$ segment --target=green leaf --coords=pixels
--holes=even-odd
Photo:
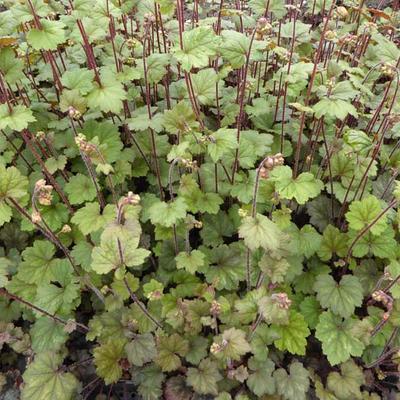
[[[77,307],[80,301],[80,286],[77,281],[72,280],[66,282],[60,287],[53,284],[41,284],[37,290],[37,295],[34,303],[41,308],[52,314],[68,314]],[[74,301],[78,299],[78,304]]]
[[[331,275],[326,274],[318,275],[318,276],[314,285],[314,289],[317,293],[317,298],[322,307],[331,309],[330,310],[335,314],[345,318],[351,316],[354,312],[355,308],[361,306],[363,298],[363,289],[357,277],[350,275],[344,275],[341,279],[339,283],[335,281]]]
[[[164,375],[156,365],[152,364],[146,367],[134,368],[132,375],[132,379],[135,385],[138,385],[138,391],[141,396],[144,400],[156,400],[162,397],[163,392],[161,386],[164,380]]]
[[[163,124],[165,128],[169,133],[177,135],[191,132],[193,130],[197,130],[199,126],[196,117],[190,104],[186,101],[180,101],[170,110],[165,110],[164,115]]]
[[[310,329],[315,329],[316,325],[317,325],[319,320],[319,316],[322,310],[321,311],[320,305],[316,298],[313,296],[308,296],[304,298],[304,299],[300,304],[300,310]]]
[[[243,267],[244,263],[243,248],[234,243],[230,245],[221,245],[211,250],[207,251],[203,248],[201,250],[205,252],[210,265],[208,266],[201,267],[200,272],[205,274],[207,282],[212,283],[217,290],[232,290],[238,288],[239,284],[245,277],[245,270]]]
[[[290,230],[291,236],[290,248],[294,254],[303,254],[306,258],[310,258],[320,247],[322,236],[310,225],[308,224],[299,229],[293,226],[293,229]]]
[[[215,35],[213,30],[206,27],[199,27],[183,33],[183,38],[182,49],[177,46],[173,47],[173,52],[177,60],[181,63],[182,67],[185,71],[190,71],[193,67],[200,68],[208,66],[210,57],[215,56],[218,44],[218,37]]]
[[[282,396],[286,400],[306,400],[306,396],[309,388],[309,373],[303,366],[300,362],[295,361],[290,364],[289,370],[289,374],[282,368],[277,369],[273,374],[276,384],[277,389],[277,393]]]
[[[0,202],[0,228],[5,223],[10,221],[12,217],[12,208],[6,204],[2,202]]]
[[[275,381],[272,376],[275,366],[273,362],[269,359],[263,361],[259,361],[253,357],[248,360],[248,367],[251,371],[248,378],[246,383],[252,392],[260,398],[262,396],[266,394],[271,395],[275,393]]]
[[[51,174],[54,174],[56,171],[64,169],[67,162],[67,160],[66,156],[62,155],[61,154],[58,158],[52,157],[46,160],[45,165]]]
[[[128,342],[125,346],[125,350],[128,359],[131,364],[135,365],[140,367],[147,363],[151,361],[157,356],[157,352],[155,342],[152,333],[146,333],[141,335],[135,335],[132,341]]]
[[[61,81],[63,85],[69,89],[74,90],[78,90],[81,95],[85,95],[90,92],[93,88],[93,82],[94,74],[93,70],[89,70],[85,68],[76,69],[68,70],[62,75]]]
[[[21,400],[73,400],[77,397],[78,381],[74,375],[68,372],[64,372],[60,365],[62,361],[62,356],[49,351],[38,354],[23,374],[24,386],[21,393]]]
[[[47,316],[45,317],[41,317],[36,320],[30,331],[30,334],[32,342],[32,348],[35,353],[39,353],[47,351],[57,352],[68,339],[68,333],[64,330],[64,326],[58,322],[53,320]]]
[[[217,364],[207,358],[202,360],[197,368],[188,368],[187,375],[187,383],[194,388],[195,392],[203,395],[207,394],[218,395],[218,389],[217,382],[222,379],[222,377],[218,370]]]
[[[365,228],[376,219],[381,212],[382,208],[379,201],[375,196],[369,196],[360,201],[354,201],[350,204],[349,209],[345,216],[349,224],[349,228],[356,230],[361,230]],[[369,232],[375,235],[378,235],[383,232],[386,228],[386,215],[384,215],[379,218],[380,219],[369,228]]]
[[[235,360],[240,360],[242,356],[251,351],[251,347],[247,341],[245,332],[239,329],[231,328],[226,330],[220,335],[214,339],[214,343],[212,347],[212,352],[216,358],[226,360],[230,359]]]
[[[64,189],[68,196],[69,201],[73,204],[81,204],[87,201],[93,200],[96,196],[96,191],[94,186],[91,180],[86,176],[82,174],[76,174],[70,178],[64,187]]]
[[[159,201],[153,203],[148,210],[151,221],[154,224],[159,224],[166,227],[171,227],[176,224],[181,220],[185,218],[186,214],[186,204],[182,198],[178,198],[173,201],[168,203]]]
[[[157,83],[161,81],[164,76],[167,72],[167,67],[170,63],[171,59],[171,55],[163,53],[153,53],[147,58],[148,80],[151,83]]]
[[[360,389],[360,387],[366,383],[365,378],[363,372],[361,368],[357,366],[353,360],[350,360],[340,365],[340,372],[333,372],[329,373],[327,381],[327,387],[340,399],[362,399],[362,395]]]
[[[289,325],[289,309],[285,303],[287,299],[286,294],[275,293],[270,296],[265,296],[257,301],[259,312],[267,323],[270,324],[272,323],[276,325]]]
[[[10,260],[4,257],[0,257],[0,288],[2,288],[6,287],[9,281],[8,278],[9,272],[9,268],[12,264]]]
[[[275,188],[281,197],[289,200],[294,198],[299,204],[303,204],[308,200],[317,196],[321,191],[323,187],[323,183],[314,177],[313,174],[306,172],[301,174],[295,179],[293,179],[291,167],[286,166],[278,166],[271,171],[269,179],[275,183]]]
[[[21,131],[27,128],[29,123],[37,120],[33,115],[32,110],[24,106],[20,105],[14,106],[11,112],[8,108],[7,104],[0,104],[0,129],[4,129],[8,128],[17,131]]]
[[[82,132],[88,140],[96,146],[102,155],[102,159],[98,154],[91,154],[91,161],[96,164],[103,163],[103,157],[109,164],[121,159],[123,145],[120,139],[120,135],[117,126],[107,122],[100,122],[89,120],[84,124]]]
[[[40,19],[41,28],[39,29],[33,28],[27,33],[26,37],[28,44],[36,50],[56,50],[58,45],[65,41],[65,26],[63,22],[44,19]]]
[[[220,50],[222,55],[225,60],[231,64],[232,68],[237,69],[243,66],[245,62],[247,53],[250,47],[250,40],[247,36],[242,33],[232,30],[223,30],[222,35],[223,41]]]
[[[205,255],[201,251],[197,250],[193,250],[189,253],[185,252],[181,252],[175,257],[177,269],[184,269],[190,273],[194,275],[200,267],[204,265],[205,261]]]
[[[398,245],[394,237],[394,233],[393,229],[389,226],[379,235],[375,235],[370,232],[368,232],[361,237],[356,243],[353,248],[352,253],[353,257],[362,257],[370,253],[377,257],[382,258],[395,258],[396,254],[397,245]],[[349,234],[349,241],[353,242],[358,233],[352,230]]]
[[[99,376],[104,379],[106,385],[117,382],[121,378],[122,374],[122,369],[119,363],[120,359],[124,356],[124,349],[126,342],[125,340],[117,339],[110,339],[109,341],[95,348],[93,352],[95,365],[96,365],[96,371]]]
[[[238,311],[239,317],[241,323],[246,324],[250,323],[256,318],[259,308],[262,308],[257,304],[265,297],[265,290],[262,288],[250,291],[242,298],[235,301],[234,306],[237,311]]]
[[[16,57],[16,54],[13,48],[9,47],[5,47],[0,50],[0,69],[4,76],[6,82],[11,85],[15,83],[23,77],[23,70],[24,64],[22,60]]]
[[[163,372],[168,372],[176,370],[181,366],[181,360],[179,356],[184,357],[188,351],[189,347],[188,341],[184,339],[178,334],[174,334],[170,336],[163,336],[159,337],[157,345],[158,352],[158,356],[156,362],[161,368]]]
[[[208,68],[202,70],[197,73],[192,75],[192,80],[193,90],[195,95],[200,103],[204,105],[213,105],[215,100],[216,94],[216,84],[218,80],[218,76],[213,68]]]
[[[288,351],[292,354],[305,355],[305,351],[307,343],[307,337],[311,334],[304,319],[303,315],[294,311],[291,311],[288,325],[284,325],[274,326],[274,330],[276,331],[280,338],[274,341],[275,346],[280,350],[284,351]]]
[[[344,120],[347,116],[349,114],[355,117],[359,117],[356,108],[352,104],[345,100],[324,98],[312,107],[315,113],[315,118],[320,118],[324,116],[341,120]]]
[[[110,205],[106,206],[102,213],[100,213],[100,205],[96,202],[91,203],[86,203],[85,206],[76,211],[74,215],[71,219],[72,223],[76,224],[84,235],[94,232],[104,227],[108,223],[112,221],[115,216],[115,210],[114,206]]]
[[[96,82],[94,83],[94,87],[87,96],[88,106],[93,109],[111,113],[118,114],[122,107],[122,101],[126,99],[126,94],[122,83],[120,83],[110,71],[105,71],[100,75],[101,85]]]
[[[124,225],[117,224],[117,223],[109,225],[104,231],[101,236],[101,241],[100,246],[93,247],[92,256],[92,261],[91,268],[99,274],[106,274],[111,271],[123,267],[134,267],[141,266],[148,255],[149,251],[138,247],[141,230],[140,226],[135,220],[127,219]]]
[[[337,228],[331,225],[328,225],[323,232],[323,236],[321,244],[319,249],[317,252],[322,261],[326,261],[332,258],[333,255],[335,254],[341,257],[346,256],[348,247],[348,242],[347,235],[343,233]]]
[[[208,153],[213,161],[215,163],[232,150],[236,149],[237,145],[236,130],[234,129],[221,128],[211,136],[212,139],[208,145],[207,149]]]
[[[152,279],[147,283],[143,285],[143,293],[146,298],[152,300],[152,299],[156,300],[161,298],[163,294],[164,286],[162,283],[154,279]]]
[[[2,165],[0,165],[0,201],[7,197],[13,198],[15,200],[21,200],[27,193],[28,183],[28,179],[20,173],[18,169],[14,167],[10,167],[6,168]]]
[[[351,356],[358,357],[362,355],[365,345],[352,334],[352,328],[356,320],[352,319],[348,319],[344,320],[340,317],[335,315],[332,312],[328,311],[321,314],[316,330],[315,336],[322,342],[322,348],[323,352],[327,357],[330,364],[335,365],[348,360]]]
[[[282,283],[285,277],[290,266],[289,262],[284,258],[274,258],[268,255],[269,254],[264,254],[260,261],[258,265],[263,272],[267,275],[272,283]]]
[[[239,237],[244,239],[246,245],[250,250],[255,250],[261,247],[266,250],[275,251],[279,248],[284,237],[284,236],[278,226],[267,217],[260,214],[256,214],[255,218],[249,217],[251,216],[244,217],[242,223],[239,228]]]
[[[55,278],[54,272],[58,262],[53,258],[55,253],[55,248],[53,244],[47,241],[41,240],[36,240],[32,247],[27,247],[22,253],[23,262],[19,266],[19,275],[23,281],[32,284],[48,283]]]

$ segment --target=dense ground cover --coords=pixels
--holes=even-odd
[[[14,0],[4,1],[0,19],[0,329],[1,362],[0,385],[5,397],[35,400],[101,399],[130,399],[136,392],[144,399],[198,399],[369,400],[398,398],[400,327],[399,169],[400,165],[399,42],[400,12],[394,8],[371,9],[363,0],[311,1],[253,0],[248,1],[178,0]]]

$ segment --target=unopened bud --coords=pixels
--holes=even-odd
[[[127,203],[127,204],[134,205],[138,205],[140,202],[140,196],[137,194],[132,193],[134,192],[129,191],[126,197]]]
[[[215,300],[213,300],[211,304],[210,311],[211,314],[215,316],[219,315],[221,311],[221,307],[220,303],[219,303]]]
[[[337,33],[334,31],[328,30],[327,32],[326,30],[325,36],[324,36],[327,41],[334,41],[337,37]]]
[[[238,211],[238,215],[242,218],[246,217],[248,214],[247,210],[246,210],[242,208],[241,207]]]
[[[43,179],[39,179],[35,184],[34,193],[36,197],[41,205],[50,205],[52,201],[52,193],[53,187],[50,185],[46,185],[46,181]]]
[[[285,293],[276,293],[271,295],[272,300],[273,300],[277,303],[280,308],[285,309],[289,309],[292,302],[288,297],[289,296]]]
[[[72,229],[71,229],[70,225],[66,224],[62,227],[62,228],[60,232],[63,233],[70,233]]]
[[[222,349],[222,347],[217,343],[213,343],[210,348],[210,350],[211,354],[215,354],[219,353]]]
[[[203,223],[200,221],[195,220],[193,223],[193,226],[198,229],[201,229],[203,227]]]
[[[344,6],[339,6],[336,10],[336,14],[342,19],[346,19],[349,14],[347,10]]]
[[[41,222],[42,220],[41,216],[39,211],[36,210],[32,212],[31,217],[33,223],[37,224]]]

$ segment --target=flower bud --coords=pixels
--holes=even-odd
[[[60,232],[63,233],[70,233],[72,230],[70,226],[71,225],[65,224],[62,228]]]
[[[215,316],[219,315],[221,311],[221,307],[220,303],[219,303],[215,300],[213,300],[211,304],[210,311],[210,313],[214,316]]]
[[[35,210],[34,210],[31,215],[32,222],[35,224],[37,224],[41,222],[42,220],[41,216],[39,211]]]
[[[328,30],[327,32],[326,30],[325,36],[324,36],[327,41],[334,41],[337,37],[337,33],[334,31]]]
[[[344,6],[339,6],[336,10],[336,12],[339,18],[344,19],[346,19],[349,14],[347,10]]]

